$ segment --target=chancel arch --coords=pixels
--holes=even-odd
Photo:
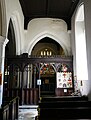
[[[33,48],[36,44],[38,42],[42,39],[46,37],[48,37],[54,40],[60,44],[64,50],[65,55],[67,56],[71,55],[70,39],[70,36],[67,29],[67,25],[63,20],[59,19],[45,18],[46,19],[42,18],[38,18],[36,19],[35,19],[29,22],[28,26],[27,35],[27,40],[26,42],[28,45],[26,49],[26,53],[27,51],[30,56],[31,54],[31,52]]]
[[[42,56],[40,57],[45,56],[61,55],[61,56],[64,55],[65,57],[65,52],[63,48],[61,47],[59,43],[52,39],[48,37],[44,37],[46,38],[41,39],[34,47],[32,50],[31,55]]]

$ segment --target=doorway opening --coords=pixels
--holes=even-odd
[[[52,63],[41,63],[40,72],[41,86],[41,96],[46,95],[44,96],[48,95],[46,96],[51,95],[55,95],[56,81],[56,72],[54,66],[54,64]]]

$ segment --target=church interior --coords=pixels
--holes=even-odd
[[[91,110],[91,54],[91,32],[91,1],[89,0],[0,0],[0,118],[3,120],[57,120],[70,119],[75,120],[79,119],[90,120],[91,118],[90,112]]]

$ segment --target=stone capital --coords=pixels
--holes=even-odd
[[[0,44],[7,46],[5,45],[7,44],[9,40],[6,38],[2,36],[0,36]]]

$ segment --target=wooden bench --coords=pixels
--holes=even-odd
[[[0,119],[3,120],[9,120],[9,104],[7,104],[3,106],[0,108]]]
[[[2,116],[2,120],[15,120],[18,119],[18,115],[19,111],[18,112],[19,108],[19,98],[18,97],[12,98],[6,97],[4,98],[3,99],[3,103],[2,104],[1,111],[0,115]],[[6,116],[6,119],[5,118]]]
[[[47,101],[45,102],[49,101],[47,102],[51,101],[49,102],[54,101],[88,101],[88,97],[86,96],[55,96],[53,97],[43,97],[41,98],[41,102],[44,102]]]
[[[39,110],[39,114],[38,119],[41,120],[52,120],[50,119],[54,120],[57,119],[55,120],[66,119],[91,119],[91,108],[89,107],[77,107],[73,108],[48,108],[44,109],[46,108],[42,108]]]
[[[39,102],[39,107],[38,112],[39,110],[38,119],[41,120],[53,120],[57,119],[55,120],[66,119],[91,119],[91,101],[86,100],[88,99],[78,98],[77,102],[76,99],[77,99],[76,97],[71,99],[72,98],[68,99],[67,97],[67,100],[64,96],[64,99],[62,96],[62,99],[53,99],[53,102],[51,97],[51,101],[49,98],[49,102],[47,98],[47,101],[44,101],[44,99]]]
[[[55,101],[51,102],[39,102],[39,108],[68,108],[71,107],[69,108],[83,107],[91,107],[91,101],[61,101],[53,102]]]

